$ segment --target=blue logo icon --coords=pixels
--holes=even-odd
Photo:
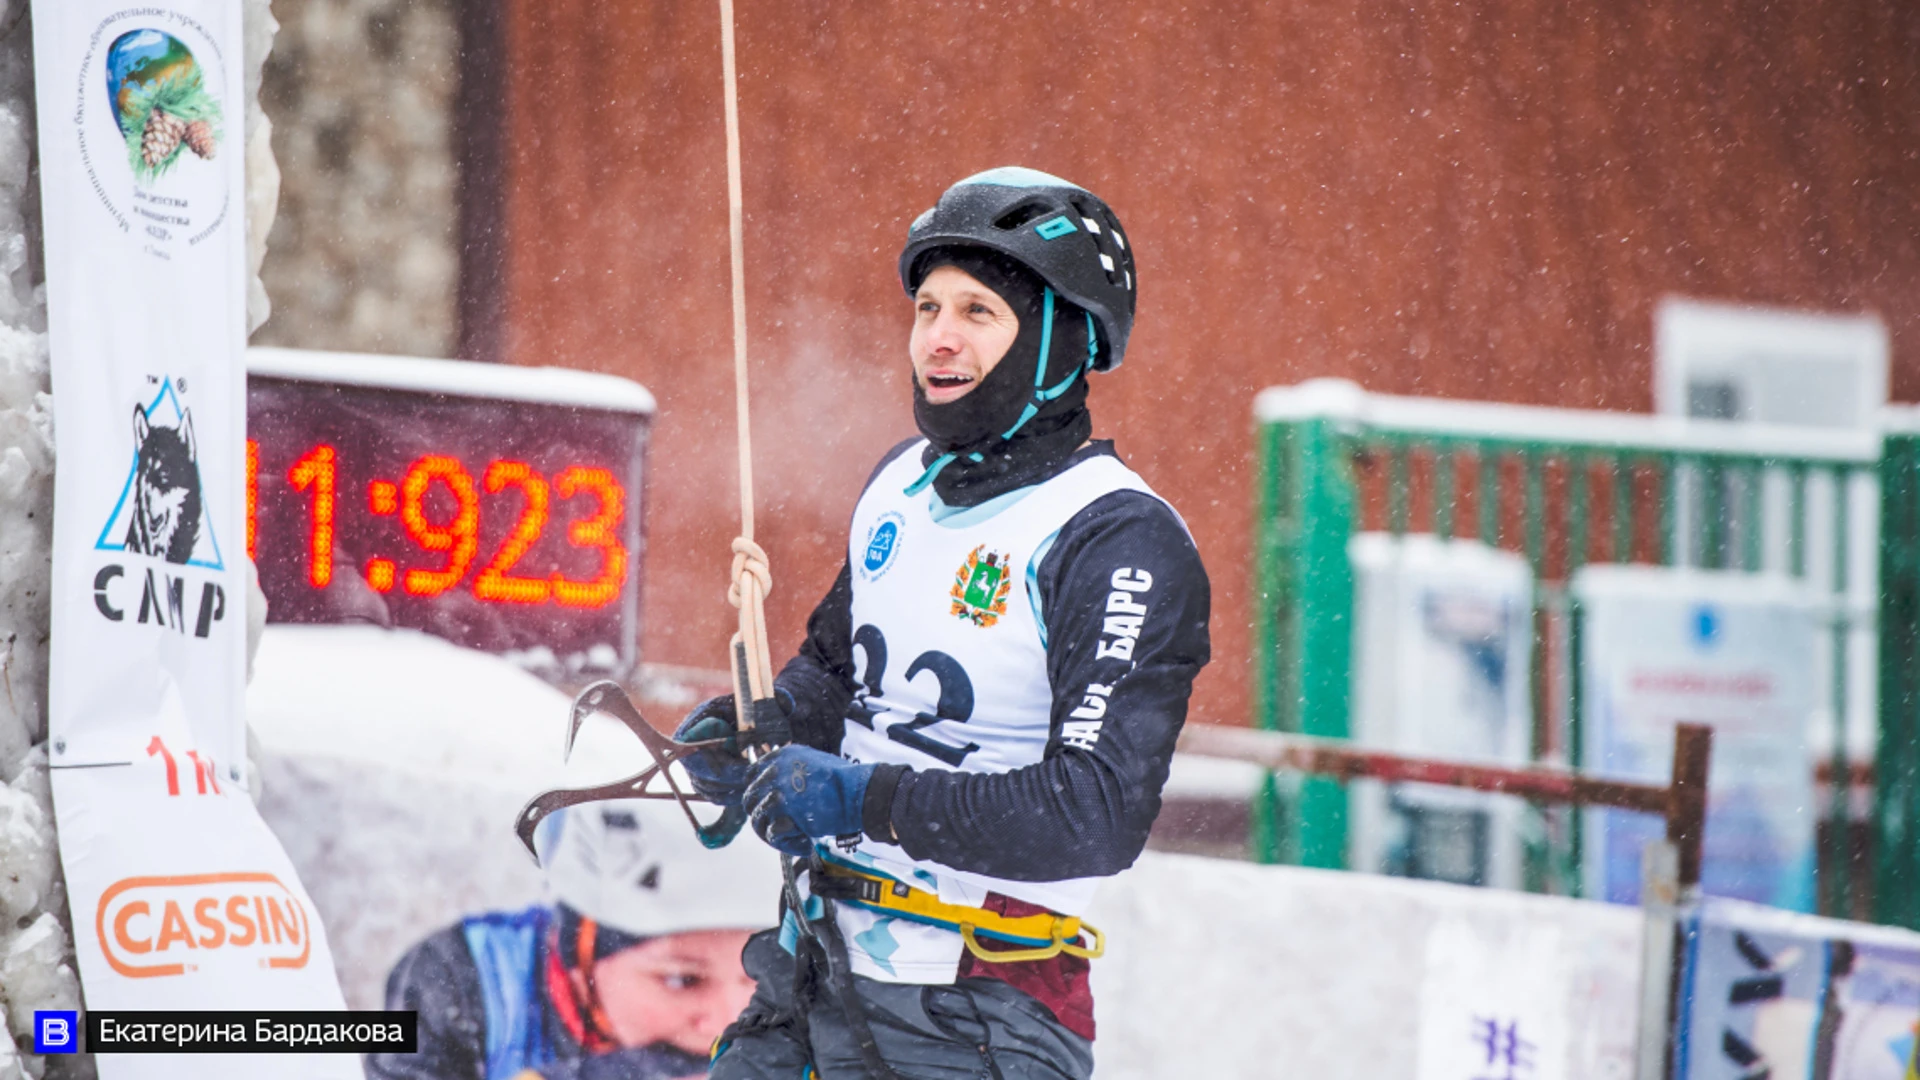
[[[893,560],[900,552],[900,532],[906,531],[906,519],[893,511],[886,511],[866,533],[866,552],[860,553],[860,576],[872,581],[893,566]]]
[[[888,520],[880,523],[873,531],[869,539],[864,560],[864,567],[870,572],[878,572],[891,559],[899,532],[898,526],[894,521]]]
[[[1711,647],[1717,643],[1722,631],[1721,618],[1719,614],[1712,606],[1703,604],[1696,609],[1694,615],[1694,631],[1697,644],[1704,648]]]
[[[1064,214],[1043,222],[1034,231],[1044,240],[1052,240],[1078,231],[1077,227]]]
[[[79,1046],[77,1011],[36,1010],[34,1022],[34,1033],[35,1053],[39,1055],[77,1053]]]

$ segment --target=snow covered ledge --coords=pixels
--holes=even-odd
[[[20,1051],[16,1044],[31,1048],[31,1022],[35,1009],[77,1009],[80,995],[61,884],[46,763],[51,518],[54,461],[37,176],[29,172],[34,153],[32,34],[27,0],[0,0],[0,869],[0,1017],[12,1039],[0,1038],[0,1079],[92,1076],[95,1070],[86,1055],[45,1059]],[[267,0],[242,0],[245,21],[247,213],[248,251],[252,274],[248,302],[249,332],[265,321],[269,309],[259,270],[278,198],[279,176],[269,143],[270,126],[258,103],[261,69],[277,28]]]

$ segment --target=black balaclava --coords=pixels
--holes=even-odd
[[[1086,404],[1091,341],[1097,343],[1092,321],[1085,310],[1049,290],[1041,279],[1019,263],[987,248],[948,247],[931,250],[916,264],[915,285],[935,268],[948,264],[971,275],[1008,302],[1019,321],[1018,335],[998,364],[964,397],[943,405],[930,404],[912,373],[916,425],[930,442],[921,464],[933,471],[931,484],[945,504],[966,507],[1050,477],[1091,436],[1092,424]],[[1038,377],[1043,342],[1047,348],[1044,373]],[[1050,302],[1052,311],[1050,332],[1046,313]]]

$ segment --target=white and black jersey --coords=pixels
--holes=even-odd
[[[793,699],[796,740],[878,766],[865,801],[867,838],[852,849],[828,845],[828,853],[936,892],[947,902],[977,905],[995,893],[1066,914],[1082,912],[1099,881],[1131,865],[1146,844],[1195,675],[1208,659],[1209,586],[1197,552],[1180,518],[1100,441],[1077,451],[1053,476],[966,509],[946,508],[931,492],[903,493],[919,473],[919,440],[897,447],[871,477],[856,509],[842,572],[809,621],[807,641],[777,681]],[[857,973],[890,981],[951,982],[962,951],[957,934],[842,906],[839,920]]]

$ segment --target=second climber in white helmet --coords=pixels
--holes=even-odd
[[[536,839],[551,901],[524,910],[471,916],[425,939],[399,960],[388,979],[386,1008],[420,1012],[418,1052],[368,1055],[365,1071],[370,1080],[666,1080],[703,1075],[713,1041],[747,1001],[753,985],[741,969],[740,952],[750,934],[775,924],[781,885],[778,859],[764,847],[741,844],[722,851],[704,850],[673,803],[625,799],[574,806],[545,820]]]
[[[687,766],[703,796],[745,812],[757,834],[800,866],[781,932],[754,936],[743,959],[758,989],[716,1049],[713,1077],[910,1077],[1087,1078],[1095,1028],[1088,966],[1103,944],[1080,917],[1101,881],[1132,864],[1148,839],[1194,678],[1209,658],[1209,583],[1195,546],[1178,514],[1092,432],[1087,377],[1119,367],[1128,347],[1137,293],[1132,243],[1108,205],[1081,186],[1033,170],[1004,167],[958,182],[911,226],[898,271],[914,310],[908,345],[914,418],[922,436],[896,445],[873,470],[852,515],[843,568],[809,620],[806,641],[776,679],[774,727],[791,730],[791,743],[754,762],[719,748],[701,752]],[[714,699],[691,714],[676,733],[684,741],[724,736],[736,728],[731,699]]]

